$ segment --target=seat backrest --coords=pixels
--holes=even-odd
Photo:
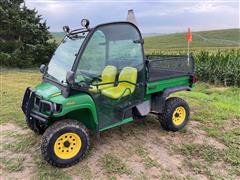
[[[132,83],[136,84],[137,80],[137,69],[132,67],[124,67],[120,73],[119,77],[119,81],[128,81]],[[128,88],[132,91],[130,92],[133,93],[135,89],[135,85],[125,82],[121,82],[123,83],[119,83],[120,88],[121,87]]]
[[[115,66],[109,65],[107,66],[106,66],[102,72],[101,78],[102,80],[101,84],[102,83],[114,82],[116,78],[117,70],[117,68]],[[112,86],[114,85],[113,83]]]

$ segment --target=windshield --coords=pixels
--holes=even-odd
[[[77,54],[87,34],[87,32],[83,33],[80,33],[76,36],[74,38],[70,38],[66,36],[56,50],[50,61],[48,65],[48,69],[46,75],[47,76],[52,79],[61,83],[66,83],[66,77],[67,71],[70,71],[75,60]]]
[[[137,42],[141,38],[136,30],[133,26],[126,24],[111,24],[98,27],[94,32],[85,49],[82,55],[79,63],[76,70],[75,79],[75,83],[80,83],[84,81],[89,81],[94,84],[96,79],[102,83],[107,83],[102,76],[106,71],[109,76],[109,72],[106,70],[110,67],[116,68],[118,73],[125,67],[135,67],[141,69],[143,65],[143,59],[142,48],[141,44]]]

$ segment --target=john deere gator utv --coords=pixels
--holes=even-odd
[[[153,56],[145,57],[143,45],[144,41],[138,28],[133,24],[129,22],[116,22],[97,25],[96,27],[90,28],[88,20],[83,19],[82,24],[83,28],[70,31],[69,27],[65,26],[64,29],[66,35],[55,52],[47,66],[43,65],[39,68],[43,75],[42,82],[34,88],[28,87],[25,92],[22,104],[22,109],[26,117],[26,121],[30,129],[37,133],[42,134],[41,151],[44,158],[51,164],[58,167],[68,167],[76,163],[85,156],[89,148],[90,143],[89,134],[90,132],[99,136],[102,131],[130,122],[136,117],[145,117],[148,113],[153,113],[157,115],[162,126],[165,130],[172,131],[177,131],[183,128],[189,120],[189,106],[185,101],[177,97],[168,97],[175,92],[185,90],[189,91],[195,81],[194,72],[194,64],[193,59],[186,56]]]

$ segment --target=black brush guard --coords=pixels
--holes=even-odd
[[[54,107],[53,103],[52,103],[48,101],[42,100],[41,98],[39,99],[38,108],[36,109],[34,109],[34,107],[36,100],[37,96],[34,90],[33,90],[29,87],[28,87],[25,92],[22,103],[22,110],[24,113],[26,117],[26,118],[30,120],[35,119],[43,123],[47,123],[48,121],[48,120],[53,113],[54,111]],[[42,112],[46,109],[48,109],[49,115],[43,114]]]

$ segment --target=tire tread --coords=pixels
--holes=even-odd
[[[164,129],[168,131],[177,131],[181,129],[186,125],[189,120],[189,107],[186,101],[178,97],[171,97],[167,99],[166,102],[165,106],[164,111],[159,117],[159,119],[160,123],[163,128]],[[174,126],[172,122],[172,113],[176,106],[180,106],[180,105],[184,107],[186,111],[186,119],[184,123],[179,127]]]
[[[62,168],[69,167],[76,164],[85,157],[89,149],[90,141],[88,129],[80,122],[74,120],[68,119],[64,119],[66,120],[63,120],[56,122],[48,128],[47,129],[43,135],[42,138],[41,147],[41,151],[44,159],[49,163],[54,166]],[[80,157],[82,158],[77,159],[71,163],[67,164],[60,164],[55,162],[49,158],[47,151],[48,144],[54,133],[55,132],[65,127],[70,127],[68,126],[79,128],[83,131],[86,136],[87,140],[87,145],[86,152]]]

